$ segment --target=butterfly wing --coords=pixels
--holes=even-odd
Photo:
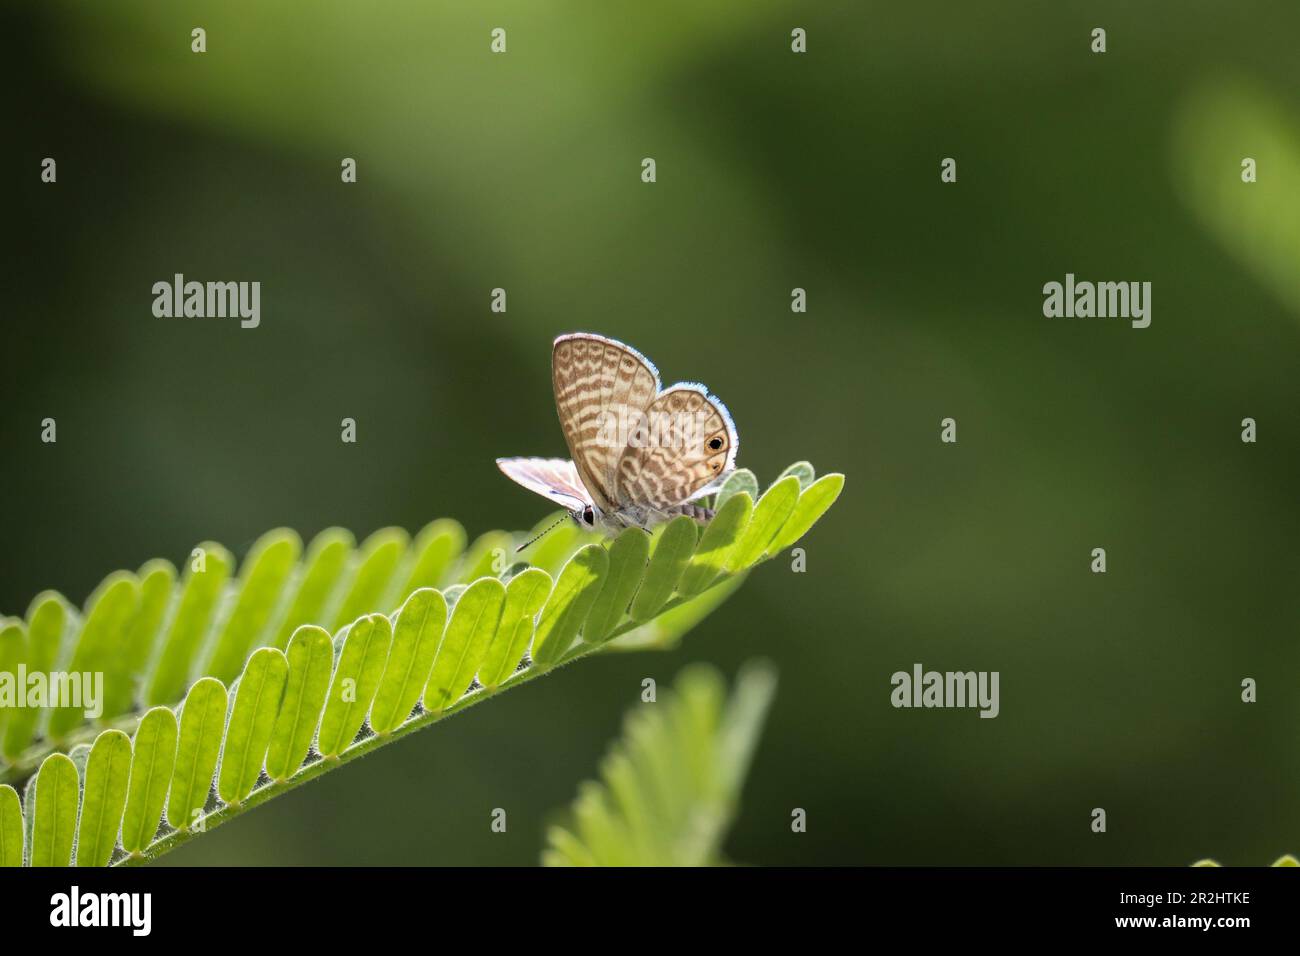
[[[613,496],[618,505],[638,504],[661,510],[680,504],[706,493],[718,478],[734,469],[738,446],[738,436],[732,419],[724,404],[699,384],[679,383],[660,393],[647,409],[648,432],[642,442],[629,445],[619,458]]]
[[[626,447],[626,422],[644,414],[659,392],[659,375],[653,364],[633,348],[596,334],[577,333],[556,337],[553,346],[553,384],[558,416],[577,472],[592,501],[603,512],[613,511],[617,505],[616,486],[619,461]]]
[[[530,458],[500,458],[496,460],[498,467],[505,475],[526,488],[570,510],[592,504],[591,497],[586,490],[572,461],[560,459]]]

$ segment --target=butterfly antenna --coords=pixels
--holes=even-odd
[[[532,538],[528,541],[516,548],[516,553],[520,553],[565,521],[567,516],[562,516],[553,523],[537,535]]]

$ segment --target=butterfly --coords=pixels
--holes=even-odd
[[[628,527],[650,528],[682,513],[705,523],[713,512],[695,501],[715,491],[734,469],[739,439],[728,409],[702,385],[682,382],[663,390],[656,367],[638,351],[618,341],[588,332],[557,336],[552,347],[552,376],[556,410],[572,459],[530,458],[499,458],[496,465],[515,482],[563,506],[578,526],[615,532]]]

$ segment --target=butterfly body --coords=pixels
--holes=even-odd
[[[683,382],[663,390],[656,367],[638,351],[615,340],[586,332],[559,336],[553,344],[552,375],[558,418],[573,459],[498,458],[498,466],[512,480],[565,507],[580,526],[616,532],[627,527],[650,528],[683,513],[705,522],[713,513],[694,501],[713,491],[734,468],[739,436],[724,405],[701,385]]]
[[[690,502],[662,509],[630,505],[605,514],[597,512],[594,516],[594,525],[612,533],[617,533],[625,528],[634,527],[651,528],[680,515],[685,515],[701,523],[707,523],[713,516],[714,512],[708,508]],[[574,517],[581,526],[588,526],[583,515],[580,514]]]

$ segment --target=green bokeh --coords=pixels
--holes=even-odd
[[[807,573],[766,565],[676,652],[592,659],[402,742],[248,815],[168,857],[176,863],[528,864],[538,860],[544,827],[594,769],[646,676],[665,683],[689,660],[773,659],[782,683],[726,855],[757,864],[1254,863],[1300,847],[1300,507],[1300,299],[1296,204],[1300,191],[1300,8],[1293,3],[809,4],[783,3],[195,3],[151,3],[50,4],[0,14],[12,113],[5,142],[5,281],[1,613],[17,614],[46,586],[80,601],[107,572],[217,539],[240,557],[266,528],[418,526],[448,514],[470,529],[531,526],[546,509],[495,472],[496,455],[562,453],[549,387],[549,340],[560,331],[599,330],[646,351],[668,380],[703,380],[730,405],[742,436],[740,459],[766,482],[799,457],[849,476],[840,504],[806,541]],[[918,661],[931,668],[1001,671],[1001,716],[891,708],[889,675]],[[1153,325],[1043,318],[1040,288],[1065,276],[1153,282]],[[261,280],[262,325],[152,317],[150,286],[179,272],[199,280]],[[58,185],[38,182],[42,157],[58,158]],[[489,53],[489,30],[507,28],[509,53]],[[809,54],[788,52],[792,27],[808,30]],[[1091,548],[1107,548],[1109,573],[1088,572]],[[959,443],[940,444],[939,420],[957,419]],[[358,159],[359,183],[339,182],[342,157]],[[1259,182],[1239,182],[1242,156],[1258,159]],[[1091,834],[1089,811],[1106,807],[1110,832]],[[1242,677],[1259,681],[1259,703],[1239,702]],[[1260,422],[1257,445],[1238,440],[1244,416]],[[1093,27],[1108,29],[1108,53],[1088,52]],[[358,444],[339,442],[341,418],[357,419]],[[958,183],[939,183],[944,156],[958,159]],[[58,419],[58,444],[39,443],[44,417]],[[508,313],[488,310],[492,288],[508,289]],[[790,833],[791,808],[807,809],[808,833]],[[794,286],[808,289],[807,315],[788,308]],[[192,27],[207,29],[208,53],[190,53]],[[658,183],[639,182],[644,156],[657,159]],[[509,812],[506,835],[488,828],[495,807]]]

